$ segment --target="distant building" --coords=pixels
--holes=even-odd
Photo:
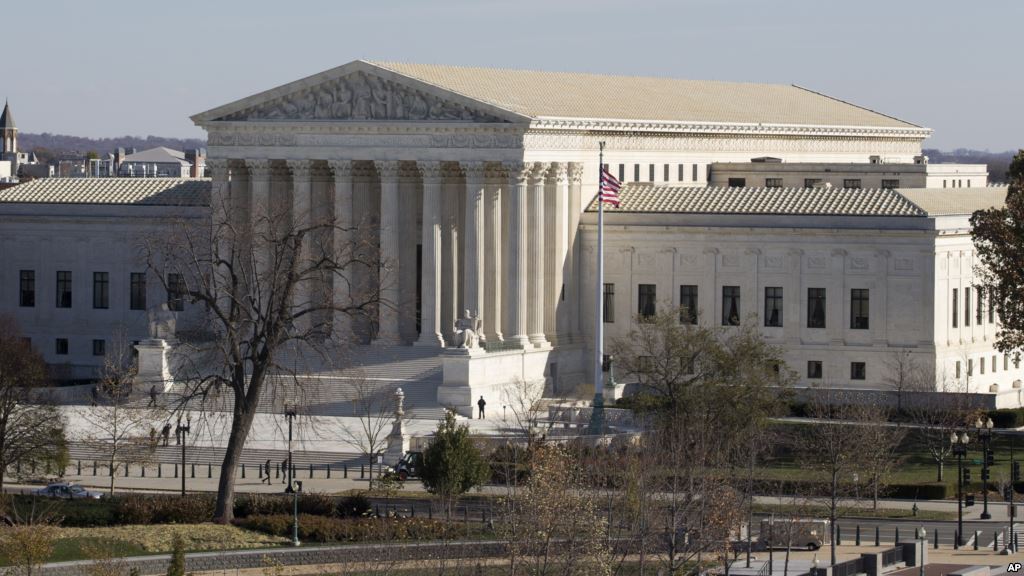
[[[157,147],[125,156],[117,168],[117,174],[121,177],[154,177],[187,178],[193,177],[194,171],[193,164],[186,153],[164,147]],[[193,159],[199,155],[194,152],[190,152]],[[201,155],[204,162],[205,162],[205,155]]]
[[[5,102],[4,110],[0,116],[0,157],[0,182],[15,182],[21,179],[28,179],[51,176],[53,168],[39,163],[34,153],[18,152],[17,137],[18,130],[13,119],[9,104]]]

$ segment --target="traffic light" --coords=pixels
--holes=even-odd
[[[983,468],[981,472],[981,481],[986,482],[990,480],[990,470],[987,468]]]
[[[1012,465],[1012,482],[1020,482],[1020,463],[1015,461]]]
[[[985,455],[985,460],[986,466],[991,467],[995,465],[994,451],[988,450]]]
[[[962,481],[965,485],[971,483],[971,470],[968,468],[964,468],[962,472]]]
[[[966,507],[970,507],[975,505],[975,496],[972,494],[967,494],[969,495],[965,495],[964,500],[965,500],[964,505]]]

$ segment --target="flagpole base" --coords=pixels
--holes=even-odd
[[[599,435],[604,434],[605,430],[604,399],[603,394],[597,393],[594,397],[590,422],[588,428],[588,434],[593,435]]]

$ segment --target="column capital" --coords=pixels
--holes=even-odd
[[[351,178],[353,171],[353,162],[350,160],[328,160],[327,165],[332,172],[335,179],[347,178]]]
[[[398,179],[401,164],[399,161],[391,160],[386,161],[374,161],[374,164],[379,174],[382,179]]]
[[[554,182],[560,184],[567,182],[568,178],[568,165],[564,162],[551,163],[551,167],[548,171],[547,176]]]
[[[254,179],[267,180],[269,179],[272,171],[272,165],[270,160],[266,159],[246,159],[245,162],[246,166],[249,170],[251,175]]]
[[[578,162],[570,162],[568,165],[568,178],[572,184],[577,185],[582,183],[583,171],[583,164]]]
[[[438,161],[417,161],[417,167],[419,170],[424,181],[431,181],[440,182],[443,176],[442,162]]]
[[[524,183],[529,177],[533,169],[533,164],[517,161],[513,162],[510,162],[504,165],[507,167],[509,179],[518,183]]]
[[[287,160],[286,163],[292,173],[293,179],[297,181],[301,180],[304,181],[309,181],[312,170],[312,162],[309,160]]]
[[[213,180],[226,181],[228,178],[230,168],[228,159],[218,158],[211,159],[206,159],[206,166]]]
[[[546,178],[553,164],[546,162],[536,162],[531,164],[532,167],[530,175],[530,180],[535,184],[539,182],[542,183]]]
[[[487,166],[485,162],[481,161],[471,161],[469,162],[462,162],[461,165],[466,175],[467,181],[481,181],[485,178],[487,171]]]

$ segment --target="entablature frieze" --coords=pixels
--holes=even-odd
[[[606,142],[606,150],[693,152],[699,153],[720,152],[761,153],[846,153],[885,154],[921,154],[921,139],[914,137],[897,137],[799,134],[783,135],[740,133],[666,133],[654,134],[630,133],[610,133],[552,130],[531,130],[524,135],[523,145],[526,150],[551,150],[598,151],[600,142]]]

